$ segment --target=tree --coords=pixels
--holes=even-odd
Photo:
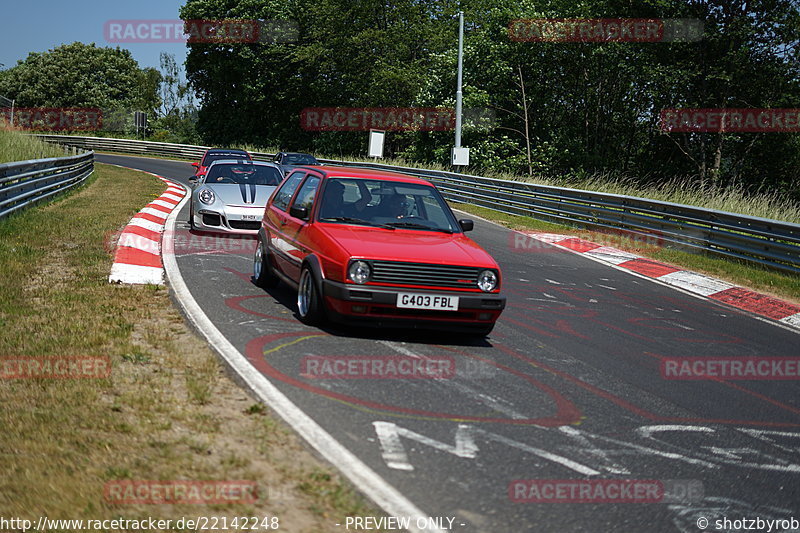
[[[132,109],[151,110],[158,99],[154,90],[157,85],[154,81],[157,73],[150,69],[143,71],[132,57],[130,51],[118,48],[107,48],[77,42],[63,45],[43,53],[32,53],[24,60],[19,61],[17,65],[5,71],[0,80],[0,92],[16,100],[20,107],[82,107],[115,108],[126,107]]]

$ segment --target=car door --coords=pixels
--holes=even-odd
[[[312,209],[321,180],[321,176],[310,171],[292,200],[287,211],[288,217],[284,225],[284,232],[288,249],[286,269],[286,273],[291,279],[299,281],[300,271],[303,260],[311,251],[307,244],[305,237],[309,223],[312,219]],[[295,216],[291,209],[296,206],[306,208],[306,216],[302,218]]]
[[[299,171],[290,174],[282,183],[270,201],[264,215],[264,223],[266,234],[266,243],[275,261],[275,266],[284,274],[289,275],[291,262],[289,258],[292,247],[286,229],[289,217],[288,211],[291,201],[305,177],[307,172]]]

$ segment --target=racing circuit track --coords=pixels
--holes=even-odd
[[[474,342],[457,336],[405,331],[305,327],[295,316],[294,293],[282,285],[264,292],[251,282],[253,240],[192,234],[188,229],[188,205],[184,204],[174,229],[175,261],[192,297],[227,340],[304,413],[428,516],[455,518],[438,523],[446,530],[469,532],[531,531],[596,532],[606,531],[697,532],[704,517],[709,521],[708,531],[715,531],[714,520],[800,518],[800,400],[798,380],[675,380],[662,378],[661,361],[671,357],[797,357],[799,333],[780,325],[548,245],[517,251],[510,230],[477,219],[472,237],[496,258],[502,269],[508,306],[490,337]],[[360,356],[447,358],[455,364],[455,375],[440,379],[314,379],[302,373],[307,356]],[[668,494],[656,502],[515,502],[513,480],[596,480],[657,481]],[[146,170],[185,184],[192,170],[188,163],[100,154],[96,160]],[[332,522],[330,531],[346,530]]]

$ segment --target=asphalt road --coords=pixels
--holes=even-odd
[[[518,249],[512,231],[478,220],[471,236],[494,256],[502,267],[508,306],[493,333],[482,342],[451,335],[365,329],[318,329],[305,326],[295,317],[294,294],[283,285],[265,292],[251,283],[253,240],[189,233],[187,205],[180,214],[175,239],[178,265],[194,297],[232,344],[313,419],[431,517],[454,517],[450,530],[468,532],[599,532],[603,531],[698,532],[708,519],[707,531],[736,531],[739,519],[800,519],[800,394],[797,380],[699,381],[664,379],[661,360],[676,357],[797,357],[799,334],[741,312],[549,246]],[[357,356],[410,356],[455,362],[455,374],[444,379],[314,379],[304,374],[309,356]],[[187,163],[99,154],[97,160],[149,171],[184,183],[193,170]],[[582,487],[596,492],[569,492],[577,480],[606,480]],[[622,485],[634,502],[619,503],[611,490]],[[514,502],[514,498],[553,498],[556,502]],[[563,480],[555,494],[553,480]],[[615,503],[598,502],[602,494]]]

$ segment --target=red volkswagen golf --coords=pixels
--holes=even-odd
[[[473,228],[472,220],[457,220],[438,190],[426,180],[391,172],[341,167],[300,168],[292,172],[269,199],[262,222],[254,259],[254,281],[261,287],[271,287],[281,280],[297,290],[298,316],[307,324],[318,324],[327,319],[338,322],[459,329],[478,335],[488,335],[505,306],[505,297],[500,295],[501,272],[494,258],[464,234]]]

